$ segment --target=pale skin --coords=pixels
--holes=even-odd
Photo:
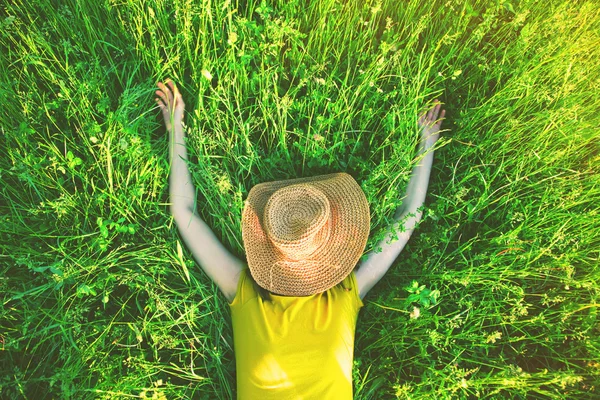
[[[244,262],[230,253],[221,243],[208,226],[197,213],[195,203],[195,192],[191,176],[185,162],[187,158],[183,120],[185,105],[181,94],[173,81],[167,80],[163,83],[158,81],[155,100],[161,110],[169,136],[169,154],[171,169],[169,177],[170,209],[182,238],[196,261],[219,288],[229,302],[234,299],[240,274],[246,266]],[[423,214],[419,209],[423,206],[428,186],[433,158],[433,146],[438,139],[445,112],[441,107],[441,103],[436,99],[430,109],[420,114],[417,122],[420,132],[420,138],[417,157],[419,161],[412,171],[403,203],[396,211],[394,217],[395,221],[403,221],[404,231],[397,233],[399,240],[393,241],[391,232],[374,247],[383,249],[380,253],[369,252],[364,260],[358,264],[355,273],[361,300],[386,273],[405,246]]]

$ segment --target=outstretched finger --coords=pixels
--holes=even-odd
[[[418,120],[418,124],[420,125],[424,125],[426,120],[427,112],[422,112],[424,113],[421,113]]]
[[[163,92],[166,97],[166,98],[170,99],[172,97],[172,93],[169,87],[163,83],[162,82],[158,82],[157,85],[162,92]]]
[[[173,91],[174,97],[174,101],[177,103],[183,103],[183,101],[181,93],[178,88],[174,83],[173,81],[170,81],[171,87]]]
[[[425,124],[429,123],[430,115],[431,108],[429,108],[426,104],[426,107],[422,114],[423,123]]]
[[[160,90],[162,90],[166,92],[168,88],[166,86],[164,83],[159,81],[158,83],[157,81],[157,86],[158,86]]]
[[[441,125],[445,118],[445,110],[442,110],[440,116],[439,115],[439,120],[437,120],[436,124],[437,126],[441,126]]]
[[[432,107],[429,111],[428,116],[428,120],[430,123],[434,123],[436,121],[439,110],[440,104],[438,100],[436,99],[434,100],[434,104]]]
[[[166,84],[173,93],[175,92],[175,87],[174,83],[171,79],[167,79],[165,82]]]
[[[164,103],[158,98],[155,98],[155,101],[163,113],[166,111],[166,107]]]
[[[178,94],[179,92],[177,87],[174,82],[170,79],[168,79],[167,82],[167,84],[171,90],[172,94],[173,92],[173,96],[176,100],[178,98]]]
[[[155,93],[156,95],[160,97],[160,99],[165,103],[163,104],[168,104],[169,102],[167,97],[164,92],[160,90],[156,90]]]

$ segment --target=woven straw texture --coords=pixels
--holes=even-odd
[[[245,203],[242,215],[242,234],[249,268],[253,277],[260,286],[276,294],[291,296],[305,296],[325,291],[339,283],[352,271],[365,249],[370,229],[370,214],[368,202],[364,193],[353,177],[345,172],[325,175],[256,184],[250,191]]]

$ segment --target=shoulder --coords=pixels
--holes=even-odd
[[[359,308],[363,306],[362,298],[359,291],[360,287],[356,276],[355,271],[350,272],[341,283],[344,291],[350,293],[351,297],[355,299],[357,304]]]
[[[236,298],[240,297],[241,292],[243,291],[242,287],[247,285],[247,274],[250,272],[247,266],[241,269],[238,273],[234,274],[232,286],[235,288],[235,291],[225,293],[225,296],[230,306],[235,302]]]

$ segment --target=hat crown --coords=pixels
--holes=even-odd
[[[329,240],[330,233],[331,207],[327,196],[315,186],[307,184],[295,184],[278,189],[270,197],[266,204],[264,212],[265,232],[273,244],[277,248],[290,260],[300,260],[314,253]]]

